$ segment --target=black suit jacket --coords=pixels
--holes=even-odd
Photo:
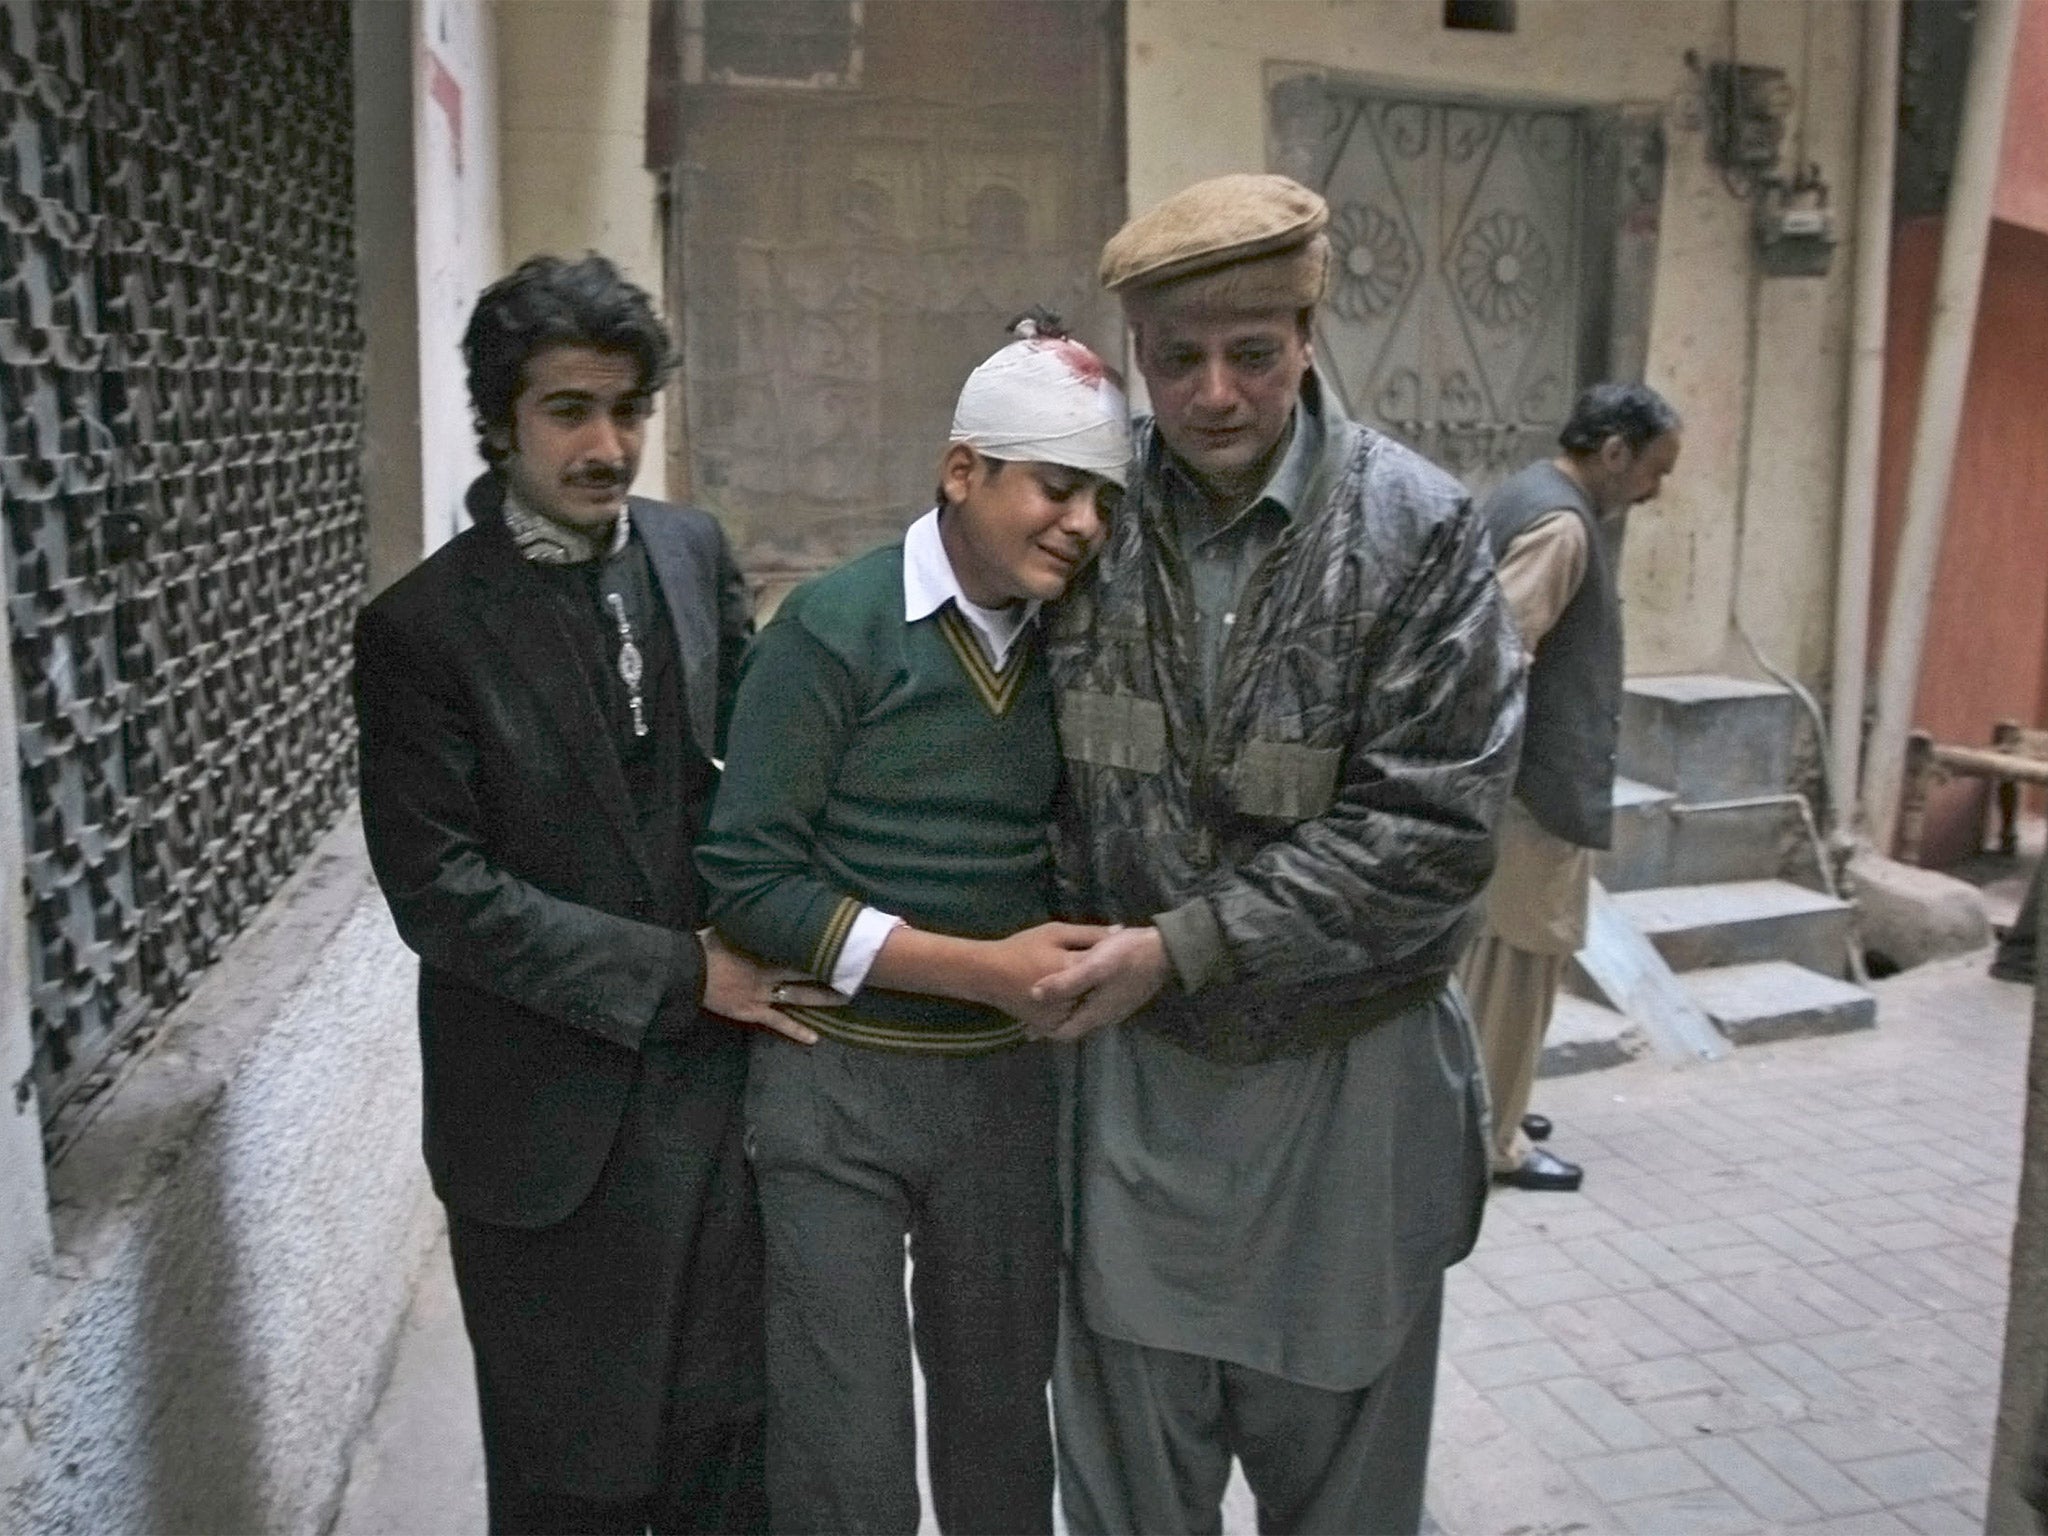
[[[570,662],[570,639],[501,523],[498,483],[487,475],[469,493],[475,523],[372,602],[356,622],[354,688],[360,735],[362,808],[370,858],[403,940],[419,955],[425,1156],[437,1195],[459,1214],[507,1225],[539,1228],[567,1217],[591,1190],[611,1148],[648,1026],[666,1001],[692,1008],[702,992],[702,954],[693,936],[649,921],[690,869],[651,869],[601,704]],[[717,522],[705,512],[634,498],[630,509],[675,627],[691,750],[716,758],[750,621],[747,591]],[[723,1042],[733,1026],[708,1018],[700,1026]]]

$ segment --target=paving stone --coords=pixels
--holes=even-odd
[[[1619,1298],[1608,1297],[1585,1302],[1560,1304],[1543,1309],[1543,1330],[1566,1349],[1584,1372],[1598,1374],[1636,1363],[1641,1357],[1623,1335],[1594,1314],[1594,1309],[1608,1307]]]
[[[1922,1433],[1887,1416],[1850,1416],[1845,1413],[1840,1417],[1819,1418],[1793,1426],[1795,1433],[1819,1454],[1840,1465],[1868,1458],[1900,1455],[1931,1450]]]
[[[1632,1502],[1614,1507],[1612,1513],[1618,1529],[1630,1536],[1670,1536],[1681,1531],[1687,1536],[1747,1536],[1762,1529],[1756,1516],[1731,1494],[1722,1489],[1710,1488]]]
[[[1735,1343],[1735,1335],[1670,1289],[1639,1293],[1630,1298],[1633,1304],[1654,1323],[1678,1339],[1690,1350],[1711,1350]]]
[[[1699,1360],[1684,1356],[1643,1361],[1603,1373],[1602,1381],[1624,1403],[1637,1404],[1694,1393],[1720,1391],[1724,1386],[1723,1379]]]
[[[1669,1446],[1588,1457],[1573,1463],[1572,1469],[1595,1495],[1610,1505],[1713,1487],[1713,1480],[1704,1468],[1684,1452]]]
[[[1832,1251],[1803,1232],[1774,1210],[1737,1218],[1737,1224],[1747,1233],[1769,1246],[1783,1258],[1794,1264],[1826,1262],[1834,1256]]]
[[[1921,1536],[1980,1536],[1984,1528],[1984,1517],[1981,1510],[1974,1513],[1957,1502],[1946,1500],[1929,1500],[1924,1502],[1895,1508],[1890,1512]]]
[[[1607,1238],[1610,1247],[1651,1275],[1657,1283],[1668,1284],[1698,1278],[1701,1272],[1688,1261],[1675,1253],[1656,1236],[1646,1233],[1623,1231]]]
[[[1686,1257],[1706,1275],[1718,1278],[1749,1274],[1782,1266],[1786,1260],[1775,1250],[1759,1242],[1749,1242],[1691,1252]]]
[[[1734,1221],[1716,1218],[1670,1224],[1659,1228],[1650,1235],[1673,1253],[1688,1256],[1700,1250],[1732,1246],[1744,1242],[1746,1235]]]
[[[1730,1392],[1724,1388],[1715,1391],[1640,1403],[1637,1409],[1665,1438],[1676,1443],[1693,1444],[1705,1438],[1733,1436],[1751,1430],[1774,1427],[1794,1421],[1805,1411],[1803,1403]]]
[[[1838,1373],[1793,1340],[1757,1345],[1753,1354],[1762,1363],[1803,1395],[1809,1402],[1821,1405],[1845,1402],[1855,1398],[1855,1389]]]
[[[1602,1384],[1588,1377],[1574,1376],[1546,1383],[1547,1391],[1608,1447],[1615,1450],[1639,1449],[1661,1444],[1666,1438],[1656,1427],[1624,1403]]]
[[[1608,1288],[1599,1278],[1577,1267],[1523,1277],[1511,1283],[1511,1292],[1520,1304],[1532,1309],[1557,1303],[1583,1301],[1608,1294]]]
[[[1487,1394],[1497,1411],[1554,1460],[1565,1461],[1605,1452],[1608,1447],[1558,1404],[1541,1385],[1533,1384],[1504,1388]]]
[[[1622,1253],[1603,1237],[1593,1236],[1566,1241],[1561,1245],[1577,1267],[1599,1278],[1609,1291],[1625,1291],[1645,1288],[1655,1282],[1649,1272]]]
[[[1688,1447],[1692,1455],[1759,1518],[1775,1524],[1787,1524],[1819,1517],[1820,1511],[1794,1487],[1735,1439],[1716,1437],[1699,1440]]]
[[[1674,1293],[1694,1306],[1742,1342],[1749,1343],[1769,1342],[1784,1338],[1792,1331],[1786,1322],[1750,1304],[1722,1283],[1711,1281],[1699,1281],[1673,1287]]]
[[[1536,1342],[1512,1345],[1461,1356],[1458,1367],[1475,1387],[1484,1392],[1497,1388],[1573,1375],[1578,1369],[1572,1359],[1557,1343],[1546,1338]]]
[[[1751,1431],[1741,1437],[1741,1443],[1827,1515],[1855,1514],[1876,1509],[1881,1502],[1857,1482],[1853,1481],[1787,1429],[1780,1427]]]
[[[1510,1345],[1537,1341],[1546,1337],[1545,1331],[1528,1313],[1508,1311],[1474,1317],[1462,1313],[1453,1318],[1448,1307],[1443,1329],[1443,1349],[1461,1355]]]
[[[1982,1478],[1949,1452],[1932,1448],[1841,1463],[1845,1471],[1885,1503],[1897,1503],[1967,1491]]]
[[[1919,1300],[1888,1285],[1857,1264],[1839,1262],[1809,1269],[1808,1273],[1825,1285],[1865,1307],[1879,1318],[1893,1321],[1924,1316],[1929,1308]]]
[[[1911,1536],[1911,1528],[1888,1512],[1874,1510],[1850,1516],[1831,1518],[1785,1527],[1787,1533],[1796,1532],[1800,1536]]]
[[[1888,1364],[1896,1358],[1886,1346],[1882,1335],[1876,1330],[1858,1327],[1833,1334],[1802,1339],[1805,1348],[1839,1373]]]

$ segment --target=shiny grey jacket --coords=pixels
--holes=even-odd
[[[1134,479],[1100,561],[1056,612],[1047,638],[1067,772],[1055,837],[1067,916],[1159,925],[1182,976],[1133,1020],[1212,1060],[1239,1065],[1330,1045],[1441,990],[1467,938],[1470,909],[1492,870],[1494,825],[1515,773],[1523,711],[1523,658],[1482,527],[1462,487],[1419,455],[1325,407],[1325,448],[1300,514],[1250,577],[1218,667],[1215,718],[1203,718],[1192,597],[1163,496],[1162,446],[1149,419],[1137,424]]]

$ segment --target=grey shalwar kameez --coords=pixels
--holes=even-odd
[[[1517,654],[1479,533],[1454,488],[1414,456],[1324,408],[1311,380],[1281,463],[1259,500],[1220,529],[1194,523],[1195,498],[1152,435],[1101,573],[1060,621],[1053,646],[1072,792],[1060,843],[1076,916],[1157,923],[1176,966],[1170,997],[1083,1042],[1073,1057],[1069,1099],[1070,1258],[1055,1395],[1064,1514],[1074,1532],[1215,1531],[1232,1454],[1244,1461],[1266,1531],[1414,1530],[1420,1519],[1444,1268],[1470,1250],[1486,1185],[1485,1096],[1471,1025],[1446,977],[1489,863],[1489,829],[1512,771],[1519,709]],[[1421,530],[1370,512],[1376,490],[1409,513],[1435,500]],[[1151,751],[1153,697],[1165,740]]]

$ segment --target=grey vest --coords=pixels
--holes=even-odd
[[[1614,520],[1613,541],[1582,490],[1551,462],[1540,462],[1509,478],[1487,497],[1481,508],[1497,560],[1517,536],[1550,512],[1567,509],[1579,516],[1588,537],[1587,567],[1578,590],[1537,648],[1529,676],[1526,724],[1515,794],[1544,829],[1580,847],[1603,849],[1611,845],[1612,800],[1623,678],[1623,633],[1615,571],[1621,520]]]

